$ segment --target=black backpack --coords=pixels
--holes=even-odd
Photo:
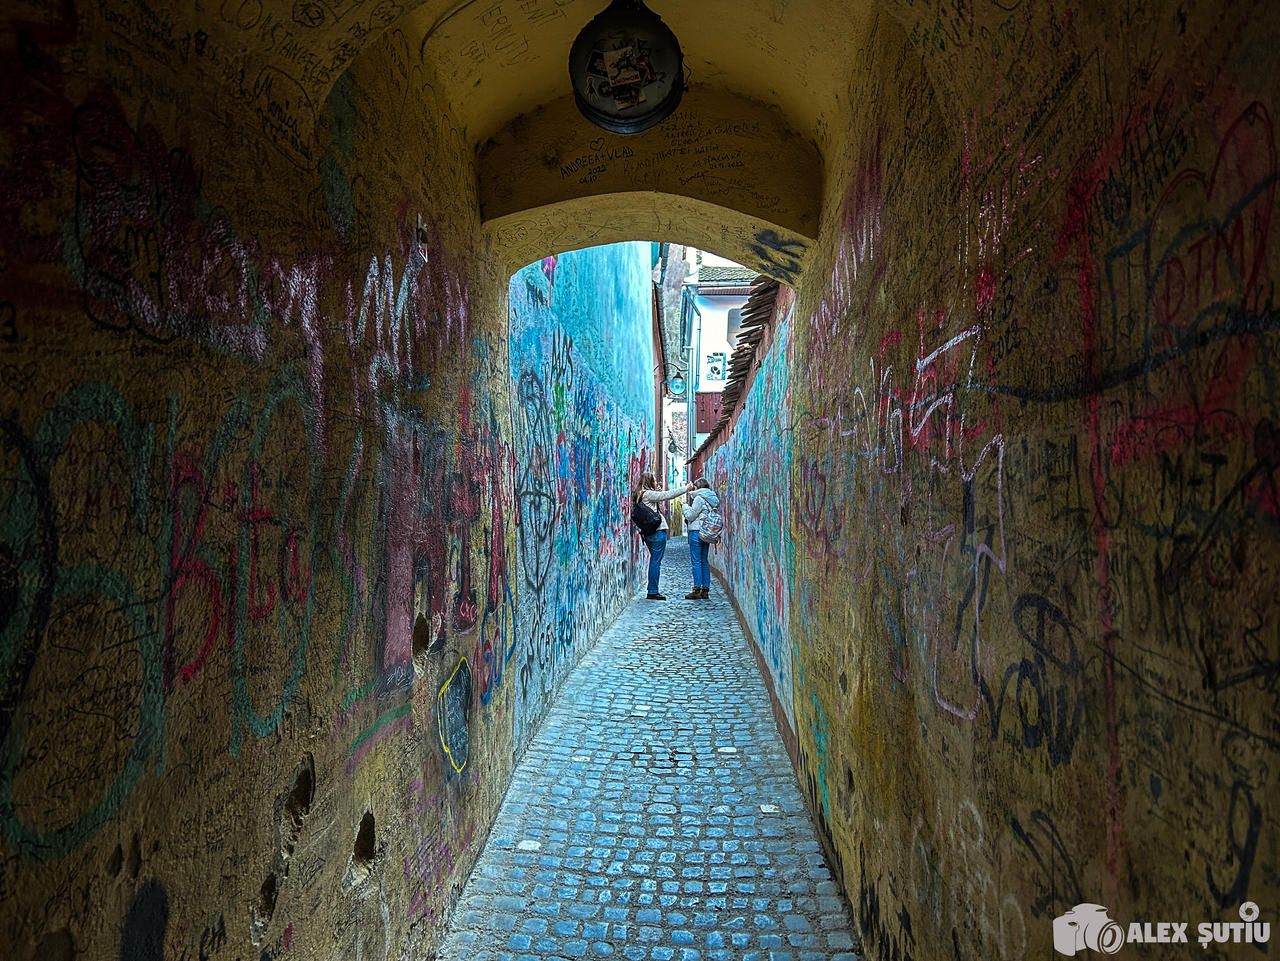
[[[639,529],[643,536],[650,536],[658,531],[661,527],[662,519],[660,514],[641,499],[638,499],[634,504],[631,516],[632,521]]]

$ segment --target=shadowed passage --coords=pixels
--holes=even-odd
[[[439,954],[441,960],[580,957],[744,959],[778,957],[854,961],[850,919],[825,860],[772,717],[768,698],[732,609],[713,587],[710,601],[632,602],[576,670],[515,772],[506,800]],[[672,540],[663,575],[672,594],[689,580],[687,540]]]

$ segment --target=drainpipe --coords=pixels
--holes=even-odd
[[[686,359],[687,406],[686,471],[685,480],[689,481],[688,458],[695,446],[697,432],[696,413],[696,398],[698,385],[700,381],[700,366],[696,362],[696,349],[693,343],[694,337],[694,314],[697,318],[697,337],[700,344],[702,316],[691,287],[687,285],[682,290],[682,351]]]
[[[651,285],[652,295],[653,338],[656,355],[654,378],[655,422],[654,428],[655,456],[654,472],[655,477],[665,477],[666,469],[666,450],[663,441],[665,430],[664,418],[667,371],[661,307],[660,288],[656,285]]]

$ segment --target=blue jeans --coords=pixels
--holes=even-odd
[[[648,571],[648,584],[647,589],[649,594],[659,594],[659,581],[661,564],[665,551],[669,532],[665,530],[660,530],[654,534],[643,538],[649,551],[650,557]]]
[[[691,529],[688,534],[694,588],[710,588],[710,571],[708,561],[708,555],[710,544],[701,540],[697,529]]]

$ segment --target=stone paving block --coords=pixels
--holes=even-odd
[[[507,798],[438,953],[439,961],[545,961],[614,958],[639,961],[858,961],[851,923],[780,741],[765,690],[732,609],[715,586],[710,602],[677,600],[688,570],[686,541],[671,541],[666,560],[671,600],[663,604],[636,599],[579,664],[513,775]]]

